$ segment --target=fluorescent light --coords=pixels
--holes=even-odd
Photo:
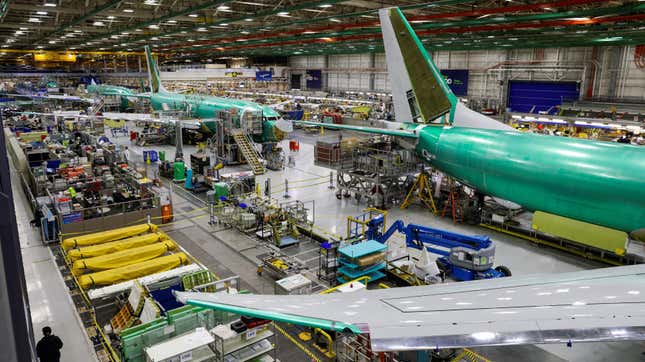
[[[218,25],[222,26],[229,26],[229,24],[227,23],[222,23]]]
[[[80,30],[74,30],[74,33],[82,33],[82,31]]]
[[[218,6],[216,9],[221,11],[224,10],[229,10],[230,8],[229,6],[221,5],[222,6]]]
[[[47,43],[51,44],[55,44],[57,42],[53,40],[52,40]]]
[[[28,30],[28,28],[24,27],[20,27],[19,29],[25,31],[23,30]]]
[[[187,16],[195,18],[198,17],[198,14],[190,14]]]
[[[200,32],[204,32],[208,30],[207,29],[203,27],[198,28],[196,30]]]
[[[245,19],[245,21],[249,22],[254,20],[250,18],[246,18],[248,19]]]
[[[44,6],[47,7],[55,7],[58,5],[55,3],[46,3],[48,2],[44,3]]]
[[[177,22],[176,20],[168,20],[167,23],[174,24],[178,23]]]
[[[36,14],[41,15],[46,15],[49,14],[45,11],[37,11]]]
[[[330,4],[322,4],[318,6],[321,8],[328,8],[334,6]]]
[[[36,23],[40,23],[41,21],[40,19],[36,18],[30,18],[29,17],[28,22]]]
[[[121,35],[128,35],[131,33],[126,32],[122,32]]]
[[[43,49],[43,46],[37,46],[37,49]]]
[[[331,20],[329,21],[336,22],[341,22],[341,20],[334,18],[328,20]]]
[[[149,24],[148,28],[153,29],[159,29],[159,26],[154,24],[150,25]]]
[[[135,11],[131,9],[123,9],[123,12],[129,13],[133,13]]]
[[[289,16],[289,12],[279,12],[275,15],[285,17]]]
[[[115,19],[115,16],[108,16],[107,19],[111,19],[109,20]]]

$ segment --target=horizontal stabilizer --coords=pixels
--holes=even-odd
[[[385,128],[379,128],[359,126],[347,125],[324,123],[304,121],[292,121],[297,125],[314,126],[321,127],[329,129],[344,130],[361,132],[366,133],[378,134],[402,137],[413,138],[418,138],[418,132],[415,130],[389,129]]]

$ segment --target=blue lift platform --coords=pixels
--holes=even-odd
[[[385,231],[385,218],[382,214],[366,222],[365,237],[369,240],[373,240],[383,244],[396,232],[405,234],[406,240],[406,246],[420,250],[424,247],[430,252],[442,256],[437,259],[438,267],[454,279],[458,281],[466,281],[478,279],[487,279],[511,276],[510,270],[504,266],[498,266],[494,268],[495,245],[489,236],[479,235],[465,235],[415,224],[405,225],[402,220],[397,220]]]

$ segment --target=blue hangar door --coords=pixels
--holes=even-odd
[[[567,101],[576,101],[579,97],[579,83],[575,82],[547,82],[525,81],[510,81],[509,88],[508,107],[515,112],[522,112],[526,113],[530,112],[537,113],[541,111],[545,111],[552,107]],[[553,109],[549,113],[553,114],[557,111]]]

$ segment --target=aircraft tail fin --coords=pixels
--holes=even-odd
[[[412,121],[420,123],[428,123],[449,112],[456,107],[457,99],[444,80],[429,54],[398,7],[379,10],[380,19],[391,86],[396,117],[401,121]]]
[[[161,83],[159,71],[156,63],[152,55],[150,48],[146,44],[145,49],[147,66],[151,93],[167,92],[164,88]]]
[[[443,116],[442,123],[447,123],[454,126],[515,131],[512,127],[469,109],[453,93],[422,43],[402,13],[399,8],[386,8],[379,11],[381,25],[396,117],[398,122],[437,123],[438,118]]]

